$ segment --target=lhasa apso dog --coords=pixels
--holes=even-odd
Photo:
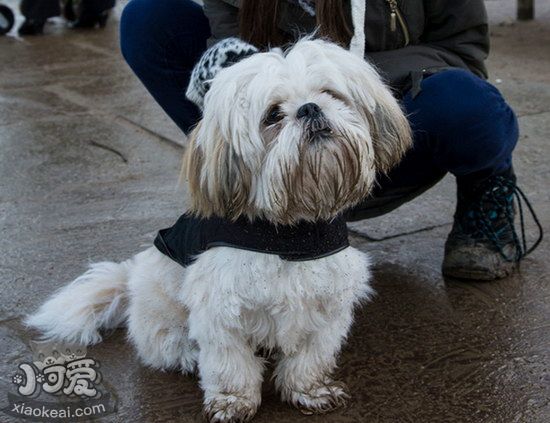
[[[271,351],[276,361],[274,381],[284,400],[307,412],[326,412],[343,404],[348,397],[345,385],[331,378],[338,354],[352,324],[354,307],[371,295],[368,255],[348,245],[341,214],[369,195],[377,173],[386,172],[398,162],[411,143],[410,127],[399,105],[370,63],[327,41],[306,39],[287,49],[253,54],[221,70],[208,84],[202,120],[192,132],[186,152],[184,173],[190,191],[190,205],[186,215],[191,224],[212,220],[253,237],[263,247],[236,246],[229,242],[211,242],[185,264],[172,256],[169,245],[164,251],[156,245],[121,263],[103,262],[92,265],[90,269],[47,301],[26,323],[40,330],[47,338],[90,345],[101,341],[100,331],[125,325],[142,361],[153,368],[199,371],[206,417],[215,422],[245,421],[252,417],[260,405],[262,377],[265,360],[256,354],[259,349]],[[214,241],[227,235],[212,230]],[[301,241],[305,236],[305,256],[300,256]],[[346,241],[330,244],[343,233]],[[310,245],[309,236],[314,240],[324,245]],[[277,240],[279,232],[290,238]],[[279,246],[270,250],[270,240]],[[293,238],[295,227],[301,238]],[[263,227],[270,236],[262,237]]]

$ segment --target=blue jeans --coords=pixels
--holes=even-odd
[[[414,97],[405,93],[402,103],[414,132],[414,144],[401,163],[386,176],[380,176],[379,185],[369,199],[348,214],[350,220],[372,217],[388,212],[418,195],[433,185],[449,172],[467,184],[505,171],[511,167],[513,150],[519,137],[516,116],[495,87],[469,72],[461,69],[444,70],[424,79],[420,93]],[[200,6],[190,0],[133,0],[125,7],[121,20],[121,50],[127,62],[154,98],[181,129],[186,133],[200,119],[200,113],[196,106],[184,97],[192,69],[206,48],[206,41],[210,34],[209,24]]]

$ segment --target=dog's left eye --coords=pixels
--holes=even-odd
[[[327,94],[340,101],[346,104],[348,104],[348,100],[346,99],[344,95],[343,95],[338,92],[331,89],[324,89],[323,88],[322,93]]]
[[[284,115],[278,105],[275,105],[270,108],[266,114],[265,118],[264,119],[264,123],[266,126],[275,124],[284,118]]]

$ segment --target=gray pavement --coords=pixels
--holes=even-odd
[[[184,137],[163,113],[125,65],[118,50],[117,17],[102,31],[76,32],[65,29],[61,21],[48,26],[46,36],[22,39],[0,37],[0,232],[4,241],[0,256],[0,408],[5,404],[7,392],[13,392],[12,376],[21,362],[30,359],[29,340],[36,336],[21,325],[20,317],[36,308],[51,293],[81,273],[91,261],[124,259],[151,243],[155,231],[173,222],[181,212],[184,193],[176,186]],[[515,276],[494,283],[466,283],[443,279],[440,270],[445,238],[450,229],[454,204],[454,180],[449,176],[426,195],[381,218],[354,224],[353,245],[370,252],[374,258],[376,298],[357,312],[356,324],[340,359],[340,377],[349,385],[354,398],[346,409],[329,415],[306,417],[279,401],[269,382],[265,384],[264,404],[254,421],[469,423],[550,422],[550,293],[548,241],[526,259]],[[514,23],[514,1],[487,1],[491,13],[493,50],[489,63],[492,80],[520,115],[521,140],[514,160],[520,184],[533,204],[546,231],[550,232],[549,152],[550,128],[550,1],[538,1],[536,22]],[[142,367],[126,342],[123,329],[108,336],[105,342],[88,350],[88,354],[100,361],[105,387],[118,398],[119,410],[104,422],[201,422],[201,393],[196,380],[173,373],[161,373]],[[20,421],[0,414],[0,422]]]

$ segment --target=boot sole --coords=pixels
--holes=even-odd
[[[499,272],[489,272],[481,270],[469,269],[454,267],[443,268],[442,272],[445,277],[449,277],[457,279],[465,280],[469,280],[490,281],[504,278],[509,276],[513,273],[515,265],[512,262],[510,266],[503,269]]]

